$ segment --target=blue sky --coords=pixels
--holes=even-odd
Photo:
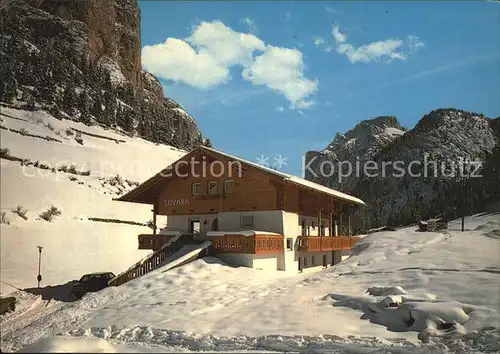
[[[345,132],[362,120],[382,115],[395,115],[403,126],[412,127],[425,114],[433,109],[450,107],[479,112],[491,117],[500,116],[500,3],[484,1],[466,2],[401,1],[385,2],[284,2],[245,1],[233,2],[168,2],[140,1],[142,20],[142,59],[144,69],[153,73],[162,81],[166,95],[181,104],[197,121],[202,132],[211,139],[214,147],[254,161],[261,155],[268,157],[270,164],[280,154],[288,160],[281,170],[298,175],[302,174],[302,158],[308,150],[322,150],[338,132]]]

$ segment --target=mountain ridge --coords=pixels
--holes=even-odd
[[[360,122],[355,127],[344,134],[337,133],[332,143],[320,152],[310,151],[306,153],[306,178],[361,198],[368,204],[367,208],[356,212],[358,224],[362,224],[366,227],[376,227],[388,224],[397,225],[412,223],[420,219],[442,214],[452,217],[465,212],[480,211],[485,201],[499,197],[500,185],[500,161],[497,157],[500,144],[500,120],[486,117],[482,114],[453,108],[440,108],[431,111],[422,117],[412,129],[407,130],[402,128],[396,118],[378,117]],[[358,160],[360,164],[371,162],[380,167],[385,163],[401,161],[407,168],[413,160],[421,162],[410,172],[421,175],[417,178],[412,177],[408,168],[404,176],[395,177],[396,168],[390,164],[381,174],[379,169],[376,176],[370,176],[364,171],[358,171],[347,176],[348,169],[342,169],[342,162],[349,162],[353,167]],[[460,160],[471,169],[476,158],[486,176],[482,178],[470,178],[464,186],[457,173]],[[334,175],[321,174],[321,169],[330,164],[338,168]],[[449,178],[444,175],[443,171],[454,170],[455,174]],[[399,129],[397,134],[392,134],[387,130],[381,131],[385,128]],[[392,127],[385,127],[386,122],[392,122]],[[426,161],[430,168],[426,170]]]

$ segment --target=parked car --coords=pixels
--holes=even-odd
[[[0,314],[2,314],[13,311],[15,310],[16,298],[14,297],[8,297],[4,298],[0,298]]]
[[[81,298],[85,294],[91,292],[96,292],[109,286],[109,281],[115,277],[115,274],[111,272],[104,272],[100,273],[93,273],[84,275],[72,286],[71,293],[73,295],[77,298]]]

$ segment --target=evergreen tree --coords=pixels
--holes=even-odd
[[[17,98],[17,93],[18,83],[16,79],[11,75],[7,75],[5,82],[5,86],[4,99],[3,97],[4,102],[10,103],[14,102],[12,101]]]
[[[35,111],[36,109],[36,104],[35,99],[32,94],[26,91],[26,100],[25,109],[29,111]]]
[[[135,109],[128,109],[125,113],[125,115],[123,123],[123,129],[131,135],[135,134],[134,133],[135,123],[137,119],[137,113]]]
[[[78,108],[80,112],[80,121],[87,125],[91,125],[90,108],[90,97],[89,97],[87,89],[85,88],[80,92],[79,97]]]
[[[49,113],[55,118],[61,120],[62,118],[61,112],[60,111],[58,105],[54,102],[51,106],[49,110]]]
[[[5,101],[6,93],[6,88],[7,90],[6,84],[4,80],[0,80],[0,102],[4,102]]]
[[[117,125],[127,132],[133,135],[134,129],[135,117],[135,113],[134,109],[124,108],[120,105],[118,110],[119,114],[117,114]]]
[[[52,81],[53,80],[49,79],[45,81],[38,87],[38,90],[41,102],[51,103],[54,102],[56,94],[56,87]]]
[[[75,114],[75,106],[77,105],[77,101],[76,96],[75,87],[72,80],[70,80],[67,84],[65,88],[64,93],[62,97],[61,107],[63,111],[67,114],[71,116]]]
[[[93,103],[91,109],[91,114],[95,117],[98,122],[103,123],[103,113],[101,95],[98,94],[94,96]]]
[[[103,114],[103,123],[108,126],[114,126],[116,123],[117,106],[116,99],[114,95],[111,91],[105,91],[104,94],[103,101],[105,108]]]

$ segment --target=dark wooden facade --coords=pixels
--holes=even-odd
[[[156,215],[186,215],[213,214],[221,212],[242,212],[279,210],[316,218],[319,230],[329,229],[334,230],[334,220],[338,227],[340,237],[351,219],[343,213],[349,201],[334,197],[329,194],[292,181],[282,176],[204,148],[197,148],[164,170],[117,200],[153,204],[153,213],[154,229],[156,233]],[[261,249],[257,246],[260,235],[245,240],[238,238],[238,244],[242,245],[237,253],[257,253],[270,251],[273,247],[265,247]],[[304,246],[300,250],[311,251],[345,249],[343,241],[335,241],[335,246],[326,247],[323,239],[316,236],[299,239],[306,244],[320,242],[321,248]],[[156,249],[168,239],[164,236],[139,235],[139,249]],[[213,241],[222,252],[229,252],[232,248],[228,246],[233,240],[229,235]],[[208,186],[210,182],[217,182],[217,193],[213,195],[208,194]],[[234,190],[230,192],[224,191],[224,181],[233,181]],[[193,195],[192,190],[193,183],[200,183],[200,195]],[[321,231],[319,236],[326,236]],[[319,240],[307,241],[313,238]],[[354,239],[348,242],[352,245]],[[340,242],[342,246],[336,246]]]

